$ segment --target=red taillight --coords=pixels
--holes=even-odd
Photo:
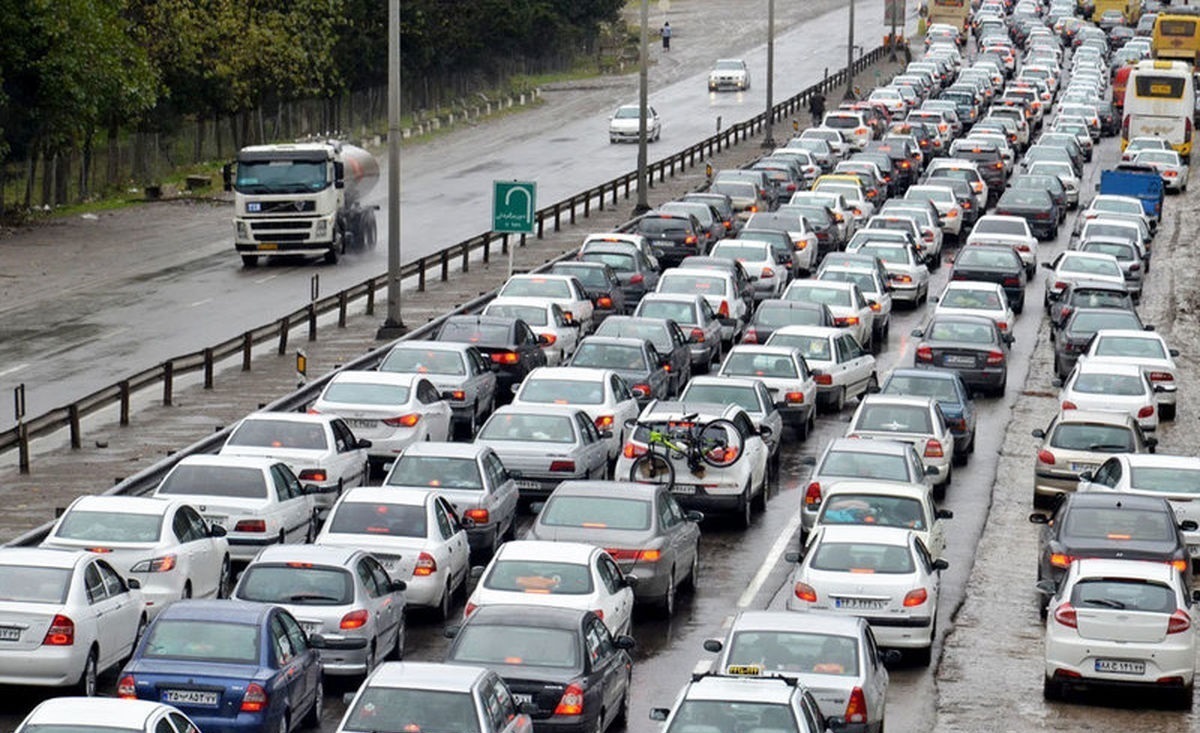
[[[652,390],[649,384],[643,383],[638,383],[640,384],[635,384],[630,387],[631,391],[635,393],[635,396],[638,392],[642,392],[644,395],[648,396],[652,394]]]
[[[811,482],[807,487],[805,493],[804,500],[806,508],[814,508],[820,505],[822,500],[821,486],[819,482]]]
[[[801,392],[787,392],[785,396],[786,402],[791,403],[804,403],[804,394]]]
[[[691,331],[691,338],[694,343],[704,343],[706,339],[705,335],[703,330],[698,328],[693,328]]]
[[[614,415],[599,415],[594,420],[595,427],[599,430],[609,430],[614,424]]]
[[[1141,269],[1141,264],[1136,262],[1130,265],[1130,270],[1134,272],[1140,271]]]
[[[685,238],[684,243],[690,245],[695,245],[697,242],[697,237],[694,235],[689,235]]]
[[[268,697],[264,688],[256,683],[251,683],[246,688],[240,708],[241,712],[255,713],[265,711],[268,703]]]
[[[797,599],[810,603],[817,603],[817,595],[815,590],[812,586],[798,581],[794,586],[794,594]]]
[[[430,576],[437,571],[437,564],[435,559],[427,552],[422,551],[419,556],[413,572],[413,577],[425,577]]]
[[[1050,563],[1055,567],[1063,569],[1068,568],[1077,558],[1068,554],[1062,553],[1052,553],[1050,557]]]
[[[1048,465],[1055,465],[1056,461],[1054,454],[1047,450],[1043,449],[1038,451],[1037,458],[1038,462]]]
[[[656,562],[661,559],[662,553],[660,549],[632,549],[606,548],[606,550],[614,560],[623,561],[646,562]]]
[[[928,230],[923,233],[923,237],[924,241],[929,242],[933,242],[934,238],[934,233],[932,230]]]
[[[834,319],[835,326],[844,327],[858,325],[860,319],[856,316],[851,316],[847,317],[839,317]]]
[[[1002,170],[1003,168],[1003,163],[1001,162],[997,162],[993,164],[994,169],[998,170]]]
[[[550,472],[568,472],[573,473],[576,469],[576,463],[572,460],[556,460],[551,462],[549,469]]]
[[[1002,285],[1007,286],[1020,286],[1020,281],[1019,277],[1005,277],[1003,280]]]
[[[874,312],[881,312],[881,304],[878,302],[874,302],[869,305],[869,308]]]
[[[630,284],[640,284],[644,282],[644,276],[640,273],[636,273],[630,277]]]
[[[743,343],[748,344],[758,344],[758,336],[756,330],[752,326],[746,330],[743,339]]]
[[[44,637],[42,644],[46,646],[69,646],[73,645],[75,637],[75,624],[71,619],[64,615],[60,614],[56,614],[52,620],[50,625]]]
[[[1073,410],[1078,409],[1077,405],[1070,401],[1063,401],[1061,404],[1061,410]]]
[[[469,518],[474,521],[476,525],[484,525],[488,523],[490,519],[490,514],[488,509],[480,508],[474,508],[463,511],[463,516]]]
[[[305,469],[300,472],[297,478],[302,481],[315,482],[325,482],[328,478],[327,471],[322,468],[316,468],[312,469]]]
[[[369,613],[365,610],[360,609],[345,614],[340,621],[339,628],[345,630],[362,628],[369,621]]]
[[[914,281],[910,275],[899,275],[889,274],[889,278],[895,282],[903,284],[910,284]]]
[[[730,310],[728,301],[724,300],[723,299],[718,310],[718,316],[722,318],[730,318]]]
[[[868,711],[864,693],[861,687],[855,686],[851,693],[845,710],[844,719],[846,723],[863,724],[867,723]]]
[[[122,699],[133,700],[137,699],[136,692],[136,683],[135,678],[131,675],[125,675],[119,680],[117,691],[117,698]]]
[[[624,458],[633,459],[645,453],[647,449],[643,446],[632,443],[626,443],[623,448],[622,451]]]
[[[416,426],[420,420],[420,414],[416,413],[411,413],[404,415],[386,419],[381,422],[391,427],[402,427],[411,428]]]
[[[1055,621],[1061,625],[1071,628],[1078,628],[1077,613],[1073,606],[1069,603],[1065,603],[1056,609],[1054,615]]]
[[[518,354],[514,352],[509,351],[507,352],[490,353],[490,357],[493,362],[504,365],[514,365],[519,363],[520,359]]]
[[[931,438],[927,442],[924,452],[924,458],[939,458],[944,457],[944,452],[940,441]]]
[[[824,386],[830,386],[833,382],[832,375],[828,374],[814,374],[814,380],[816,384]]]
[[[241,520],[236,523],[234,527],[235,532],[266,533],[266,520],[258,519],[253,520]]]
[[[988,353],[986,363],[990,366],[997,366],[1003,364],[1005,359],[1003,352],[993,350]]]
[[[922,346],[917,348],[915,355],[918,361],[932,362],[933,358],[933,352],[931,347],[927,346]]]
[[[763,267],[761,273],[760,278],[764,279],[767,278],[771,278],[775,277],[775,270],[769,267]]]
[[[613,302],[611,297],[607,296],[601,296],[597,299],[596,304],[597,306],[604,309],[611,309],[613,306]]]
[[[465,391],[461,390],[453,390],[450,394],[452,400],[457,401],[463,401],[465,398]]]
[[[925,588],[918,588],[910,591],[904,596],[903,603],[903,607],[915,607],[924,604],[928,598],[928,594]]]
[[[1006,322],[1000,321],[1002,322],[997,322],[997,324],[998,328],[1002,331],[1006,331],[1008,330],[1008,326],[1007,322]]]
[[[1152,405],[1142,407],[1137,414],[1138,419],[1152,417],[1156,408]]]
[[[544,333],[546,334],[540,334],[540,338],[544,338],[546,340],[539,345],[543,348],[551,346],[557,341],[557,336],[554,334]]]
[[[583,714],[584,696],[582,688],[576,684],[572,683],[566,689],[563,694],[554,711],[554,715],[558,715],[577,716]]]
[[[1167,372],[1153,371],[1148,374],[1150,381],[1174,381],[1174,378],[1172,374]]]
[[[1172,565],[1176,569],[1183,573],[1187,571],[1190,560],[1184,559],[1177,559],[1169,562],[1168,564]]]
[[[479,607],[475,604],[469,602],[464,605],[464,619],[469,617]]]

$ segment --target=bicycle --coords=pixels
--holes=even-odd
[[[693,475],[703,479],[708,466],[715,468],[727,468],[736,464],[743,454],[744,438],[736,425],[728,419],[720,418],[704,423],[695,423],[697,415],[693,413],[668,423],[664,431],[649,423],[636,422],[634,436],[646,443],[647,451],[636,458],[630,468],[629,480],[642,483],[663,483],[670,490],[675,486],[676,470],[673,460],[685,460]],[[638,436],[638,431],[645,431],[645,436]]]

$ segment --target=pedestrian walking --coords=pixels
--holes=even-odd
[[[825,111],[825,98],[821,91],[817,90],[810,98],[809,107],[814,126],[819,126],[822,122]]]
[[[664,51],[670,51],[670,43],[672,31],[669,21],[666,21],[660,31],[662,42],[662,47]]]

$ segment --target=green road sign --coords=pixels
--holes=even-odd
[[[536,192],[536,183],[516,181],[494,181],[493,198],[493,231],[504,233],[520,233],[531,234],[535,232]]]

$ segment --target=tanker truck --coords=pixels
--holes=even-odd
[[[379,180],[379,166],[375,158],[366,150],[338,141],[249,146],[240,150],[236,162],[223,167],[224,189],[235,193],[235,247],[246,267],[255,267],[260,257],[299,256],[323,256],[326,263],[335,264],[342,254],[374,248],[377,240],[375,213],[378,205],[365,205],[364,200]]]

